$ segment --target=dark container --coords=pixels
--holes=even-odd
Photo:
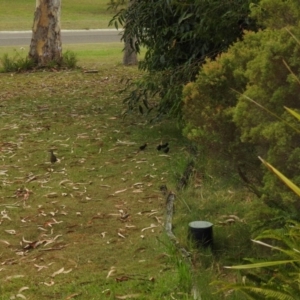
[[[213,224],[209,222],[205,221],[194,221],[189,223],[189,237],[193,240],[195,241],[197,246],[208,247],[212,247],[213,241]]]

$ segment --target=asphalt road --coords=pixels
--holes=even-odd
[[[65,44],[94,43],[103,43],[120,42],[121,36],[121,32],[114,29],[100,29],[96,30],[61,30],[62,39],[62,43]],[[0,31],[0,46],[19,46],[30,45],[32,35],[32,31]]]

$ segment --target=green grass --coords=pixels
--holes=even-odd
[[[192,276],[195,272],[195,281],[205,300],[223,299],[221,295],[213,295],[217,288],[207,285],[216,278],[229,275],[221,267],[226,262],[240,262],[242,255],[247,253],[243,244],[247,239],[247,224],[238,222],[229,227],[219,225],[223,214],[237,214],[242,220],[247,202],[233,200],[249,196],[241,189],[233,196],[227,189],[232,188],[214,179],[203,179],[197,172],[193,176],[188,189],[178,193],[174,223],[174,232],[182,245],[192,253],[193,266],[189,266],[166,237],[163,226],[165,210],[165,198],[158,189],[161,184],[166,184],[174,192],[178,177],[184,170],[189,154],[179,128],[170,120],[148,126],[143,118],[133,115],[124,119],[119,115],[123,108],[122,99],[116,92],[122,88],[120,79],[141,76],[135,68],[126,68],[118,63],[107,63],[107,58],[100,58],[97,74],[86,74],[80,71],[27,73],[21,74],[0,74],[1,100],[0,141],[1,231],[1,265],[0,300],[16,296],[22,287],[30,288],[20,292],[29,299],[65,299],[72,296],[81,299],[118,299],[123,296],[134,296],[138,299],[192,299],[190,292],[193,281]],[[213,222],[215,227],[217,251],[213,253],[199,252],[187,239],[188,222],[200,218]],[[168,141],[171,149],[167,156],[155,150],[161,141]],[[48,151],[51,147],[60,161],[51,166]],[[139,146],[147,141],[148,145],[145,151],[139,151]],[[69,273],[54,274],[63,268]],[[205,190],[198,189],[205,181]],[[35,248],[36,241],[44,242]],[[238,238],[244,233],[244,241]],[[157,227],[141,230],[152,225]]]
[[[61,21],[61,29],[95,29],[108,28],[109,21],[115,12],[108,10],[108,6],[109,0],[88,0],[84,1],[76,0],[65,0],[62,2]],[[35,8],[35,1],[27,0],[14,0],[13,3],[9,0],[1,0],[1,6],[0,15],[1,21],[0,26],[0,30],[31,30]]]
[[[164,245],[158,240],[163,238],[163,198],[158,188],[160,184],[172,181],[168,170],[177,157],[176,153],[181,145],[179,132],[167,123],[148,128],[143,121],[129,118],[124,120],[119,116],[123,106],[115,92],[120,88],[119,82],[123,74],[136,77],[137,70],[112,64],[100,69],[98,74],[85,74],[79,71],[51,73],[46,72],[10,75],[0,74],[1,96],[1,180],[1,209],[8,218],[1,220],[1,245],[1,300],[17,294],[22,287],[29,287],[23,294],[30,299],[65,298],[76,293],[80,299],[98,299],[103,291],[106,299],[114,299],[113,295],[140,294],[139,299],[155,299],[159,293],[162,299],[168,299],[177,281],[177,271],[169,259]],[[161,156],[157,153],[156,146],[162,138],[172,141],[173,155]],[[49,148],[54,148],[60,162],[53,165],[49,164]],[[29,242],[52,240],[50,245],[31,246]],[[138,152],[139,145],[145,141],[149,143],[146,151]],[[52,275],[63,267],[71,273]],[[118,140],[131,142],[127,145],[118,144]],[[158,227],[141,231],[152,224]],[[4,230],[15,230],[17,234],[10,234]],[[122,214],[130,215],[122,220]],[[114,268],[114,272],[108,277],[109,272]],[[54,282],[51,288],[46,285]],[[45,266],[38,272],[39,266]]]

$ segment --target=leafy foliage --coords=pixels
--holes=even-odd
[[[34,63],[30,58],[21,56],[19,52],[16,51],[15,55],[13,57],[9,57],[9,55],[8,54],[4,54],[2,58],[0,59],[2,66],[0,70],[0,72],[19,72],[21,71],[33,69],[34,65]]]
[[[130,107],[142,103],[148,109],[145,103],[149,103],[148,99],[158,94],[160,101],[157,110],[160,115],[167,112],[175,115],[181,113],[181,97],[182,85],[194,79],[206,57],[214,58],[221,52],[243,35],[243,29],[256,27],[248,17],[248,9],[250,1],[241,1],[197,0],[179,1],[171,0],[167,1],[161,0],[136,0],[126,9],[121,9],[113,18],[110,23],[118,27],[119,23],[124,29],[123,39],[135,37],[135,49],[139,52],[142,47],[146,47],[146,52],[144,60],[140,62],[140,68],[148,72],[143,83],[137,82],[132,88],[130,95],[126,100]],[[112,1],[112,6],[116,7],[125,1]]]
[[[293,26],[297,25],[299,21],[300,15],[299,6],[299,2],[295,0],[286,1],[278,0],[262,0],[257,4],[252,3],[250,7],[251,7],[251,16],[259,22],[262,26],[273,29],[278,29],[283,28],[288,25]]]
[[[284,30],[269,34],[268,40],[263,40],[264,44],[259,55],[248,64],[246,75],[248,79],[249,83],[243,97],[241,96],[234,112],[234,120],[237,125],[242,131],[241,139],[249,142],[257,146],[257,152],[264,157],[271,163],[275,165],[297,184],[300,185],[300,179],[298,175],[299,149],[299,137],[297,132],[287,125],[287,122],[297,129],[298,124],[290,114],[284,110],[283,106],[291,107],[296,110],[300,108],[299,103],[299,98],[300,86],[286,67],[284,61],[298,74],[300,64],[296,61],[300,54],[300,48],[298,44],[290,34]],[[278,185],[278,181],[270,172],[265,172],[264,179],[264,192],[269,195],[266,199],[270,206],[275,204],[294,215],[298,215],[299,207],[300,203],[298,199],[280,185]],[[245,96],[254,99],[259,99],[259,104],[279,117],[279,119],[266,112],[246,99]],[[299,28],[295,34],[299,36]]]
[[[249,299],[270,299],[281,300],[279,299],[293,300],[298,299],[300,291],[299,284],[299,272],[300,252],[298,248],[300,240],[299,229],[300,231],[300,224],[290,220],[287,225],[283,228],[275,230],[266,230],[257,237],[257,239],[268,240],[273,240],[272,245],[258,240],[253,240],[255,243],[274,250],[271,260],[257,262],[252,259],[248,259],[252,263],[244,265],[228,267],[225,268],[239,270],[247,270],[246,276],[244,276],[243,283],[231,284],[220,283],[224,286],[219,290],[223,292],[226,290],[231,289],[242,292]],[[269,163],[260,158],[264,165],[293,191],[299,198],[300,194],[300,188],[297,186]],[[292,109],[285,108],[290,114],[300,120],[300,115]],[[267,271],[261,271],[261,267],[267,269]],[[246,284],[246,277],[248,280]],[[254,271],[248,271],[254,269]],[[248,282],[250,278],[250,283]]]
[[[282,299],[291,300],[295,300],[299,298],[299,271],[300,253],[299,249],[300,237],[299,232],[300,228],[300,224],[291,220],[284,228],[273,230],[264,230],[253,242],[259,245],[272,249],[272,259],[260,260],[247,259],[251,264],[228,267],[229,269],[242,270],[246,270],[242,283],[229,284],[221,282],[222,287],[219,292],[233,289],[242,293],[249,299],[269,299],[278,300]],[[300,196],[300,189],[270,164],[262,160],[262,162],[288,186],[296,195]],[[271,243],[267,243],[259,240],[273,241]]]
[[[299,102],[300,85],[295,76],[299,74],[299,66],[300,46],[295,37],[300,36],[300,29],[298,24],[288,29],[269,29],[255,33],[250,31],[245,35],[243,40],[236,43],[225,53],[221,55],[214,61],[208,60],[199,74],[196,81],[187,85],[184,90],[184,117],[186,124],[184,132],[187,137],[197,141],[206,151],[210,156],[211,160],[220,157],[236,168],[246,183],[256,186],[263,176],[263,188],[258,190],[258,195],[263,192],[263,199],[269,206],[281,210],[282,215],[287,213],[287,218],[299,218],[300,201],[290,191],[278,184],[278,179],[265,170],[260,170],[257,166],[257,155],[263,156],[271,163],[275,165],[297,184],[300,185],[300,178],[298,174],[300,154],[299,145],[299,136],[294,129],[299,127],[296,121],[282,106],[287,106],[296,110],[300,109]],[[299,1],[288,1],[278,7],[281,12],[297,7],[299,12],[300,6]],[[262,1],[260,7],[262,11],[271,11],[270,6],[272,2],[275,10],[277,2],[267,1]],[[285,17],[285,25],[294,25],[294,18]],[[277,15],[264,20],[265,24],[269,24]]]
[[[245,75],[248,61],[252,60],[257,54],[257,45],[259,45],[259,38],[253,39],[258,36],[252,32],[248,32],[244,37],[244,42],[239,42],[230,48],[228,52],[221,55],[214,60],[207,60],[203,67],[199,73],[196,81],[188,84],[184,87],[183,96],[183,114],[185,125],[183,132],[190,140],[194,140],[199,146],[202,153],[212,161],[216,167],[216,171],[224,171],[224,166],[229,166],[228,172],[236,171],[244,180],[258,195],[259,191],[254,187],[261,182],[261,175],[257,172],[258,166],[257,154],[254,146],[247,141],[241,141],[240,137],[241,133],[240,129],[233,120],[233,113],[238,100],[238,95],[234,90],[245,90],[247,85],[247,79]]]
[[[62,62],[62,66],[67,68],[69,69],[73,69],[77,67],[77,62],[78,62],[76,54],[72,51],[69,50],[63,53]]]

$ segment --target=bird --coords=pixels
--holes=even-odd
[[[169,148],[170,147],[165,148],[163,151],[164,153],[168,153],[170,149]]]
[[[56,162],[57,160],[57,158],[54,154],[52,148],[50,151],[49,149],[50,155],[50,161],[52,164]]]
[[[144,151],[147,146],[147,143],[145,143],[145,144],[139,147],[139,148],[142,152],[143,149]]]
[[[160,151],[162,149],[166,148],[168,145],[168,143],[162,144],[161,143],[157,146],[157,150]]]

